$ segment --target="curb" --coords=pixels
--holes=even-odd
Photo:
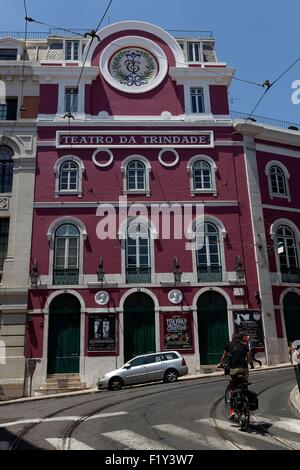
[[[299,418],[300,418],[300,393],[297,385],[292,390],[290,394],[290,398],[289,403],[292,409]]]
[[[49,399],[80,396],[89,394],[105,392],[107,389],[98,390],[96,386],[82,391],[78,391],[68,392],[57,394],[48,395],[32,397],[27,397],[4,401],[0,401],[0,407],[6,405],[22,403],[38,401],[48,399]],[[217,371],[215,372],[206,373],[200,374],[189,374],[180,378],[182,380],[192,380],[210,378],[223,377],[225,378],[223,371]],[[258,372],[259,373],[266,371],[278,369],[285,369],[294,367],[289,363],[285,363],[272,366],[264,366],[257,368],[249,370],[250,374]]]

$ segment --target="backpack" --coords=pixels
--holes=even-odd
[[[247,393],[249,404],[249,409],[252,411],[254,411],[258,409],[258,399],[257,395],[254,391],[248,390],[247,389]]]

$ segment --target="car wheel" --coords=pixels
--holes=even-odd
[[[121,378],[117,377],[113,377],[109,382],[108,387],[109,390],[116,391],[121,389],[123,385],[123,382]]]
[[[168,369],[165,373],[164,377],[164,381],[167,382],[175,382],[178,378],[178,372],[174,369]]]

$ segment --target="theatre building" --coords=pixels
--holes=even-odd
[[[56,49],[61,55],[50,56],[37,66],[40,83],[40,97],[37,127],[37,163],[35,187],[26,355],[33,365],[33,391],[40,393],[58,389],[60,377],[65,388],[91,386],[106,372],[120,366],[135,355],[162,350],[178,350],[183,354],[191,372],[207,369],[218,363],[225,344],[234,331],[247,330],[257,341],[262,360],[274,363],[285,361],[286,339],[283,314],[279,306],[284,290],[278,284],[281,280],[278,271],[268,274],[268,257],[264,264],[258,258],[270,243],[269,230],[262,220],[275,218],[277,197],[267,202],[268,180],[264,164],[270,172],[275,159],[286,177],[295,173],[293,168],[284,170],[281,163],[287,152],[296,157],[297,151],[292,148],[276,158],[268,153],[270,144],[266,142],[272,135],[258,137],[260,125],[250,124],[242,128],[238,121],[233,122],[228,110],[228,90],[235,70],[217,59],[213,38],[207,34],[187,38],[173,35],[149,23],[125,21],[105,27],[90,41],[75,38],[56,38]],[[289,194],[280,200],[282,214],[293,204]],[[281,237],[289,244],[284,222],[277,227],[284,232]],[[261,153],[256,166],[256,149]],[[276,305],[273,309],[272,286]],[[253,168],[261,175],[257,180]],[[297,131],[283,131],[294,135]],[[270,291],[263,291],[268,283]]]

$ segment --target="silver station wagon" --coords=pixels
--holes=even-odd
[[[139,384],[149,382],[158,381],[162,380],[166,382],[175,382],[179,377],[188,374],[188,368],[185,359],[176,351],[163,351],[165,352],[160,352],[143,355],[135,357],[129,361],[122,367],[106,374],[102,377],[98,379],[97,384],[98,389],[107,388],[110,390],[119,390],[125,385]]]

